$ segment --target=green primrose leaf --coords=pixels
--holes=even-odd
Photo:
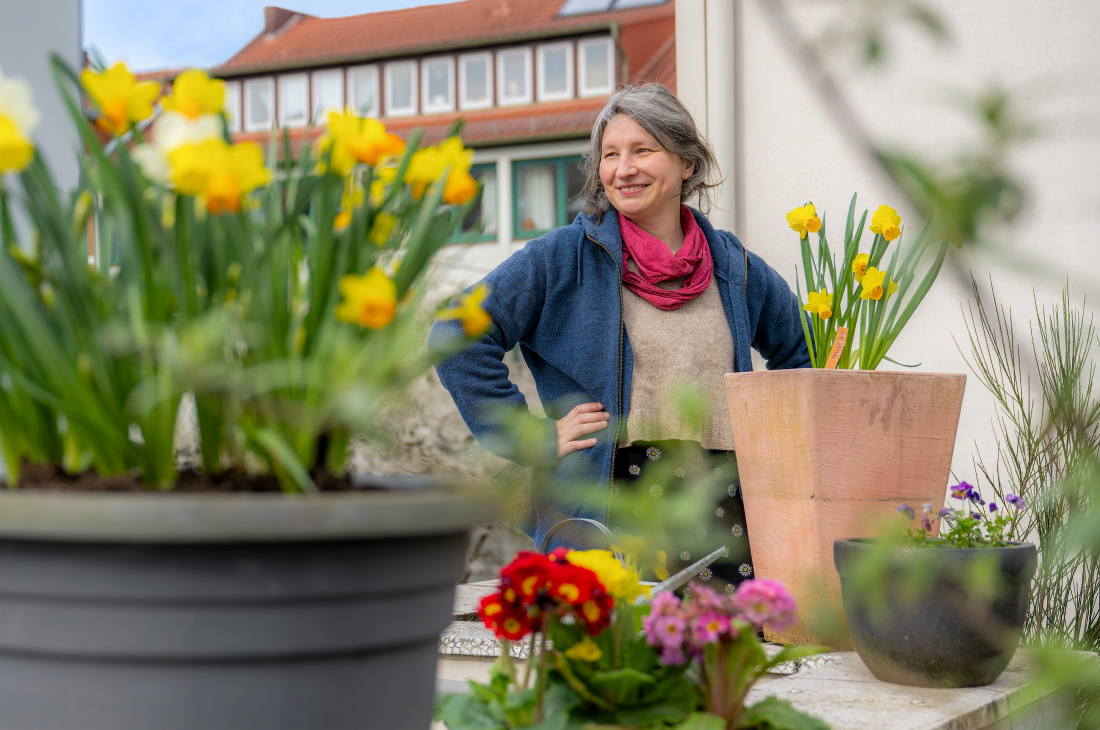
[[[738,728],[750,728],[754,730],[829,730],[829,726],[822,720],[797,710],[787,702],[773,697],[768,697],[742,713],[736,726]]]

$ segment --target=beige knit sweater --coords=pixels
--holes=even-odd
[[[627,418],[625,446],[637,441],[680,439],[698,441],[704,448],[733,451],[733,441],[724,388],[724,374],[733,371],[734,363],[733,337],[723,308],[717,284],[712,274],[711,283],[703,293],[677,309],[663,311],[623,286],[624,321],[633,355],[630,408]],[[705,407],[701,424],[679,412],[672,395],[675,388],[686,385],[701,393]]]

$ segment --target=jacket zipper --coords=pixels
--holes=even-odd
[[[747,256],[747,250],[743,248],[744,264],[744,279],[742,288],[743,310],[747,315],[748,310],[747,303],[747,276],[749,265],[749,260]],[[752,370],[751,361],[751,352],[750,354],[750,366],[746,372]],[[737,368],[736,355],[735,356],[735,372],[738,372]],[[750,344],[752,340],[750,337]]]
[[[608,524],[610,516],[610,497],[614,484],[614,466],[621,430],[625,423],[625,416],[622,412],[622,382],[623,360],[623,322],[624,318],[622,288],[622,273],[618,262],[606,246],[590,236],[586,235],[589,240],[596,244],[610,256],[619,274],[619,284],[618,288],[620,309],[620,315],[618,331],[619,335],[618,362],[617,412],[620,414],[613,440],[608,492],[608,499],[605,514],[604,525]]]

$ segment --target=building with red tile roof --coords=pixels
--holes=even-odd
[[[267,141],[272,127],[287,129],[293,143],[307,143],[320,133],[312,124],[329,110],[351,107],[381,119],[389,130],[405,137],[418,128],[425,144],[440,142],[460,118],[464,143],[476,149],[473,172],[485,185],[480,221],[471,226],[470,239],[497,245],[501,257],[517,243],[572,220],[579,208],[580,174],[578,164],[596,114],[619,82],[657,81],[676,89],[674,1],[670,0],[464,0],[456,2],[338,18],[321,18],[279,7],[265,7],[263,29],[231,58],[209,71],[227,82],[227,106],[235,139]],[[168,79],[172,72],[157,72],[147,76]]]

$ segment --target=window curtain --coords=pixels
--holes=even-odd
[[[557,225],[555,167],[551,165],[527,165],[519,168],[519,198],[518,205],[519,213],[518,226],[521,231],[543,231],[551,229]]]

